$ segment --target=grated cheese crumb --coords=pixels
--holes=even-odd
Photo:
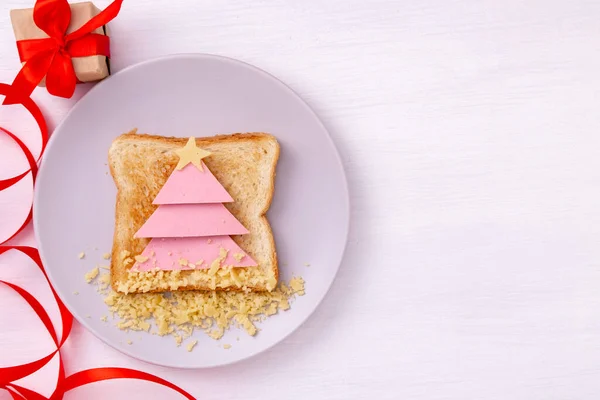
[[[132,340],[128,340],[127,343],[128,345],[132,345],[133,344]]]
[[[294,291],[292,292],[297,293],[301,295],[304,295],[304,280],[300,277],[295,277],[289,282],[290,288]],[[299,293],[302,292],[301,294]]]
[[[268,291],[274,290],[277,285],[277,278],[271,270],[265,278],[262,272],[257,272],[257,268],[243,268],[223,264],[227,257],[227,250],[221,247],[219,256],[211,262],[207,263],[201,260],[194,264],[195,268],[175,270],[161,271],[156,267],[146,271],[139,271],[137,264],[130,268],[124,279],[119,279],[116,283],[116,290],[123,293],[144,293],[152,291],[175,291],[184,286],[200,286],[214,290],[222,288],[235,288],[248,292],[254,287],[263,287]],[[123,262],[126,266],[134,261],[128,256]],[[175,259],[170,264],[175,266]],[[188,266],[190,261],[185,260]]]
[[[107,272],[94,281],[99,291],[105,295],[104,301],[113,316],[118,318],[116,325],[119,329],[126,331],[144,331],[161,336],[171,335],[178,346],[193,334],[195,329],[200,329],[208,336],[216,340],[221,339],[227,330],[233,327],[243,328],[251,337],[259,332],[257,325],[268,317],[290,308],[290,302],[295,296],[304,294],[304,280],[297,276],[286,284],[282,282],[270,292],[250,292],[240,283],[240,291],[218,291],[208,292],[186,291],[173,291],[169,293],[152,293],[126,294],[115,292],[110,289],[110,276]],[[168,272],[170,277],[176,277],[180,285],[184,285],[184,279],[179,275],[180,271],[151,271],[151,276],[159,282],[165,279]],[[232,278],[238,275],[243,279],[244,268],[220,268],[215,275]],[[144,285],[149,283],[143,280],[134,281],[134,285]],[[129,272],[132,276],[146,274]],[[227,253],[224,249],[221,254],[224,259]],[[170,286],[166,286],[171,290],[175,290]],[[199,273],[200,269],[192,272]]]
[[[111,254],[109,253],[105,253],[104,252],[103,257],[105,260],[109,260],[111,258]]]
[[[183,340],[183,336],[180,335],[175,333],[173,336],[175,340],[177,346],[179,347],[181,344]]]
[[[102,273],[98,279],[98,286],[100,291],[104,291],[109,287],[110,283],[110,274],[108,273]]]
[[[233,256],[236,261],[239,262],[245,257],[245,254],[241,253],[235,253]]]
[[[99,267],[95,267],[84,275],[84,277],[87,283],[89,283],[95,279],[98,276],[99,272]]]
[[[137,262],[142,263],[146,262],[148,259],[148,257],[143,255],[137,255],[134,257]]]
[[[231,344],[224,344],[223,347],[225,349],[230,349],[232,347]]]
[[[195,340],[191,342],[187,345],[187,351],[190,352],[191,352],[197,343],[197,340]]]
[[[107,322],[107,315],[105,315],[100,318],[102,322]]]
[[[222,262],[224,261],[227,256],[228,251],[222,247],[221,246],[219,254],[219,257],[212,262],[210,268],[208,272],[209,275],[214,276],[217,272],[217,271],[221,266]]]
[[[78,257],[79,259],[83,259],[85,257],[85,253],[84,252],[80,252],[82,253],[79,253]]]

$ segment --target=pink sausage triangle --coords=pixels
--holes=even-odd
[[[152,204],[188,204],[211,203],[220,203],[233,202],[233,198],[229,194],[202,161],[202,172],[194,164],[189,164],[180,170],[175,169],[170,176],[154,200]]]
[[[179,237],[191,237],[247,234],[249,232],[227,209],[222,203],[215,204],[167,204],[159,206],[146,222],[138,231],[135,235],[136,238],[146,238],[150,237],[154,238]]]
[[[258,264],[236,244],[230,236],[199,237],[175,238],[153,238],[141,254],[149,259],[143,262],[136,262],[135,268],[140,271],[147,271],[156,268],[160,270],[190,270],[190,266],[181,264],[187,262],[193,265],[195,269],[205,269],[210,268],[212,263],[219,258],[221,249],[227,250],[227,254],[224,260],[220,262],[220,266],[245,267],[255,266]]]

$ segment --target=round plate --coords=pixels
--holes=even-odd
[[[38,178],[34,200],[34,225],[41,255],[51,281],[63,301],[78,321],[109,345],[138,359],[161,365],[188,368],[218,366],[238,361],[260,353],[282,340],[302,324],[321,302],[335,277],[344,252],[349,222],[349,203],[346,179],[338,153],[323,124],[303,100],[276,78],[252,66],[235,60],[209,55],[176,55],[148,61],[129,67],[100,83],[78,102],[53,134],[46,151]],[[302,276],[306,282],[306,294],[296,299],[289,311],[279,313],[260,324],[261,331],[253,338],[233,327],[218,343],[199,330],[193,336],[199,341],[193,352],[187,352],[185,346],[176,347],[172,337],[161,337],[143,332],[127,333],[99,319],[109,311],[94,286],[85,283],[84,274],[98,264],[109,264],[101,256],[112,248],[116,190],[107,166],[108,149],[116,136],[137,127],[140,132],[182,137],[198,137],[237,132],[268,132],[276,136],[281,146],[273,203],[268,213],[276,241],[281,277],[285,281],[294,276]],[[229,350],[222,349],[224,342],[233,345]],[[80,252],[86,253],[85,259],[77,259]]]

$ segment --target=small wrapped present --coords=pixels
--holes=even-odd
[[[16,39],[19,56],[23,66],[11,86],[11,91],[7,96],[3,104],[13,104],[18,103],[29,97],[35,86],[46,86],[49,93],[56,96],[70,98],[73,94],[76,83],[102,80],[109,75],[110,42],[106,32],[106,24],[118,15],[123,0],[115,0],[102,12],[90,2],[69,4],[66,0],[37,0],[34,8],[11,10],[10,15]]]
[[[103,55],[93,55],[85,57],[76,57],[72,58],[72,62],[75,74],[79,82],[86,82],[97,81],[103,79],[109,75],[110,71],[107,57]],[[27,9],[15,9],[10,11],[11,20],[16,40],[20,41],[28,39],[33,39],[48,38],[49,36],[36,25],[33,19],[33,8]],[[69,25],[66,32],[68,34],[80,28],[93,17],[99,14],[100,10],[91,2],[83,2],[81,3],[75,3],[70,5],[71,13],[71,17]],[[92,33],[106,35],[106,29],[104,25],[92,31]],[[45,77],[44,77],[39,86],[45,86]]]

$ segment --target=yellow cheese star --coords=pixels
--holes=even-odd
[[[191,163],[197,167],[201,172],[203,169],[201,160],[212,154],[209,152],[204,150],[197,147],[194,137],[190,137],[188,141],[184,147],[176,151],[180,158],[180,159],[176,167],[177,171],[183,169],[187,164]]]

